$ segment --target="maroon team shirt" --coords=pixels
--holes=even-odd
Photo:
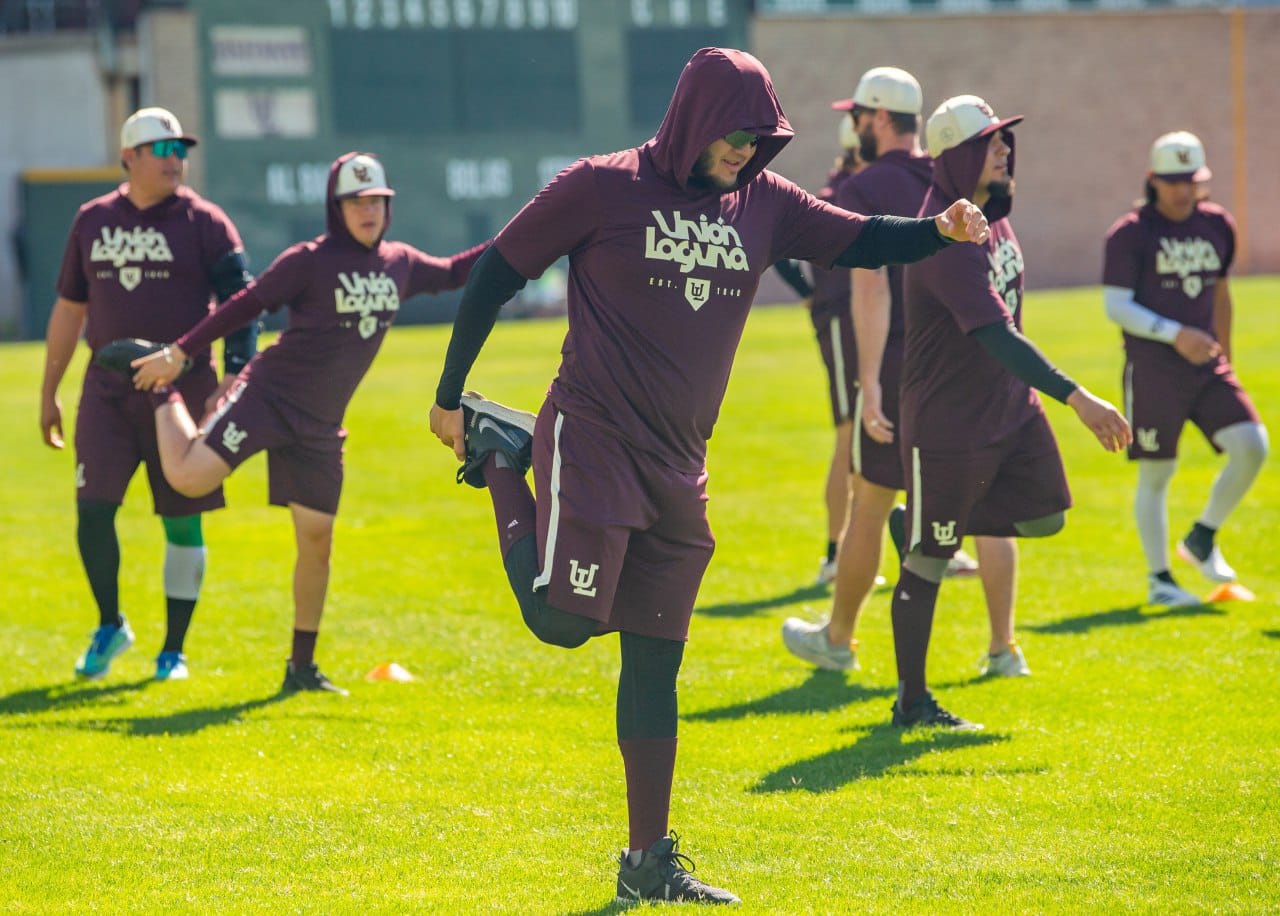
[[[1102,284],[1132,290],[1137,303],[1160,315],[1217,337],[1213,321],[1215,288],[1219,280],[1227,276],[1235,254],[1236,233],[1234,220],[1224,208],[1209,202],[1199,202],[1189,218],[1177,223],[1161,215],[1154,204],[1147,204],[1121,217],[1107,233]],[[1172,348],[1163,342],[1136,337],[1124,332],[1125,351],[1133,358],[1167,358]]]
[[[208,346],[209,342],[254,319],[262,311],[289,307],[289,324],[276,343],[259,354],[241,374],[252,384],[269,388],[273,396],[322,421],[339,425],[353,394],[369,368],[404,299],[423,293],[434,293],[461,287],[487,243],[448,258],[431,256],[405,243],[382,240],[370,250],[347,233],[334,192],[337,171],[346,155],[331,166],[326,235],[288,248],[250,285],[229,299],[214,313],[176,341],[185,352]]]
[[[850,308],[850,274],[847,268],[828,270],[814,267],[812,271],[813,276],[810,315],[815,331],[821,331],[827,329],[831,319]],[[847,184],[853,174],[841,168],[829,173],[827,184],[817,196],[821,200],[849,209],[856,209],[838,203],[839,188]],[[910,215],[915,216],[914,210]]]
[[[864,169],[839,187],[834,203],[842,209],[868,214],[914,217],[922,214],[921,208],[932,177],[932,160],[926,155],[916,155],[904,150],[892,150],[882,154]],[[890,324],[885,351],[900,352],[904,333],[903,300],[903,284],[904,266],[890,264],[887,268],[890,294]],[[844,270],[846,281],[846,306],[849,301],[848,294],[849,270]]]
[[[826,268],[858,237],[865,219],[822,202],[765,167],[793,135],[763,69],[751,55],[723,49],[702,49],[685,68],[666,118],[655,137],[640,148],[580,160],[561,173],[512,219],[494,241],[505,259],[524,277],[536,278],[566,252],[570,259],[568,295],[569,330],[562,347],[562,363],[549,395],[559,409],[603,426],[677,470],[700,471],[749,309],[761,274],[780,258],[811,260]],[[716,139],[741,128],[760,134],[756,153],[739,174],[739,187],[728,194],[704,188],[688,180],[699,154]],[[699,68],[698,79],[686,79],[690,68]],[[680,125],[697,125],[696,132],[682,132]]]
[[[985,244],[955,244],[930,258],[908,266],[905,272],[905,347],[900,420],[905,445],[933,450],[952,451],[977,449],[1005,438],[1043,410],[1037,392],[998,363],[970,334],[979,328],[1004,320],[1021,330],[1024,269],[1022,252],[1007,216],[1012,203],[1008,198],[992,198],[984,208],[991,232]],[[940,213],[955,201],[973,194],[982,170],[988,140],[981,137],[944,152],[935,162],[934,179],[919,213]],[[1015,161],[1011,152],[1008,171],[1012,174]],[[1005,131],[1006,142],[1013,146],[1012,133]]]
[[[127,198],[128,184],[83,205],[74,220],[66,246],[57,285],[58,296],[87,305],[87,343],[95,351],[113,339],[133,337],[171,341],[207,315],[214,306],[211,271],[222,258],[244,246],[233,224],[221,209],[184,186],[162,202],[141,211]],[[207,343],[190,354],[202,363],[211,361]]]

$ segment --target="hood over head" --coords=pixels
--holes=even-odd
[[[758,59],[745,51],[723,48],[702,48],[694,54],[682,71],[667,112],[655,136],[644,145],[659,173],[686,191],[690,191],[689,181],[698,158],[711,143],[735,131],[746,130],[758,136],[756,152],[739,173],[738,187],[744,186],[763,171],[794,135],[775,93],[768,71]]]
[[[391,223],[391,198],[395,193],[388,184],[384,167],[374,154],[352,151],[342,155],[331,164],[327,183],[326,204],[326,226],[328,235],[332,238],[344,240],[363,247],[347,230],[342,214],[340,200],[350,197],[379,196],[387,198],[386,213],[386,223],[383,233],[383,238]]]
[[[1021,115],[1000,119],[985,101],[974,95],[962,95],[945,100],[930,117],[926,126],[928,149],[934,160],[933,184],[941,189],[952,201],[973,196],[984,167],[989,137],[998,131],[1003,131],[1004,140],[1009,147],[1008,173],[1011,180],[1015,172],[1015,138],[1010,128],[1024,120]],[[990,223],[1005,217],[1011,212],[1013,200],[1009,197],[992,196],[982,210]]]

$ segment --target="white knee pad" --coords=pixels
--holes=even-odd
[[[193,601],[198,599],[206,564],[207,548],[203,546],[195,547],[186,547],[167,543],[164,565],[164,588],[167,597]]]

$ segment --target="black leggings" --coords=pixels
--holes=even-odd
[[[617,697],[617,735],[620,740],[676,737],[678,716],[676,682],[684,651],[685,642],[622,632],[620,636],[621,664]],[[527,627],[540,641],[567,648],[577,648],[597,632],[598,621],[556,609],[547,603],[545,592],[533,590],[533,582],[538,572],[536,538],[530,535],[511,547],[504,561],[509,580]]]
[[[566,648],[575,648],[584,644],[598,630],[598,623],[593,619],[565,612],[550,606],[546,601],[545,590],[535,591],[532,584],[538,573],[538,565],[536,537],[529,535],[511,547],[504,560],[509,582],[521,609],[522,616],[529,630],[541,641]]]

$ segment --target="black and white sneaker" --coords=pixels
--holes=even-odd
[[[102,347],[94,354],[93,361],[96,365],[122,373],[131,377],[137,372],[131,364],[134,360],[166,349],[167,344],[134,338],[120,338],[112,341]],[[182,368],[183,374],[191,367],[193,361],[189,358],[184,361]]]
[[[286,671],[281,688],[281,693],[292,693],[302,691],[315,691],[328,692],[344,696],[350,695],[347,690],[334,684],[318,669],[318,665],[314,662],[304,665],[295,667],[294,662],[288,661],[286,667]]]
[[[670,836],[660,839],[643,853],[639,865],[632,867],[625,851],[620,855],[616,903],[632,903],[645,900],[658,900],[733,905],[741,902],[737,896],[725,890],[713,887],[693,877],[694,863],[678,851],[679,836],[673,831]]]
[[[914,700],[905,711],[901,709],[899,702],[895,701],[892,707],[892,724],[897,727],[908,728],[919,726],[944,728],[956,731],[976,731],[985,729],[983,725],[965,720],[949,712],[940,706],[929,691]]]
[[[503,456],[507,465],[523,475],[530,467],[532,459],[532,440],[536,416],[486,399],[476,392],[468,391],[461,396],[460,403],[464,415],[466,460],[458,470],[456,479],[458,483],[465,482],[476,488],[485,488],[483,467],[490,454],[497,452]]]

